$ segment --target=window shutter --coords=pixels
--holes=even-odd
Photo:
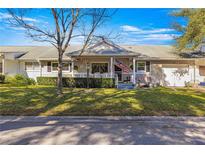
[[[51,62],[47,62],[47,72],[51,72]]]
[[[199,66],[199,72],[200,76],[205,76],[205,66]]]
[[[3,65],[4,64],[0,63],[0,73],[4,72],[3,71]]]
[[[150,72],[150,62],[148,61],[146,61],[146,72]]]

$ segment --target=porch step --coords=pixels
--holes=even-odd
[[[129,83],[119,83],[118,85],[118,89],[126,90],[127,89],[134,89],[134,85]]]

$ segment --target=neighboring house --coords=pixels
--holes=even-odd
[[[173,47],[169,46],[140,45],[134,46],[125,45],[121,46],[105,41],[102,41],[89,48],[79,57],[81,46],[70,46],[65,53],[63,59],[64,62],[63,67],[63,76],[68,77],[86,77],[89,73],[89,77],[104,78],[115,78],[120,82],[131,82],[135,83],[142,82],[149,82],[166,86],[185,86],[185,82],[203,82],[205,79],[205,50],[180,55],[175,51]],[[35,77],[41,76],[52,77],[57,76],[57,67],[58,65],[57,61],[58,55],[57,51],[54,47],[44,46],[18,47],[20,46],[2,46],[0,49],[0,72],[7,75],[23,74],[31,78],[37,79]]]

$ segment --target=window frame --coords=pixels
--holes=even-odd
[[[68,70],[63,70],[63,67],[62,70],[64,72],[71,72],[71,63],[69,62],[64,62],[62,63],[67,63],[68,65]],[[51,72],[58,72],[58,70],[53,70],[53,64],[56,63],[58,66],[58,62],[52,62],[51,62]]]
[[[146,73],[150,73],[151,71],[151,61],[137,61],[136,66],[136,72],[143,73],[141,72]],[[138,68],[139,64],[139,63],[143,63],[144,65],[144,70],[140,70],[138,69],[139,67]],[[149,71],[147,71],[147,62],[149,62]]]
[[[40,70],[40,64],[38,62],[34,62],[32,63],[33,67],[34,72],[36,70]],[[38,64],[38,68],[37,65],[34,64]]]
[[[146,61],[137,61],[137,72],[146,72]],[[144,70],[140,70],[138,69],[139,67],[139,63],[143,63],[144,65]]]
[[[25,71],[35,71],[40,70],[40,64],[37,62],[30,62],[26,61],[25,64]],[[26,63],[31,63],[31,69],[27,69],[27,67]],[[38,69],[34,69],[35,67],[34,68],[34,63],[38,63]]]
[[[90,70],[92,74],[98,73],[102,74],[107,73],[109,73],[109,63],[107,62],[94,62],[92,63],[91,64],[91,69]],[[93,64],[107,64],[107,72],[102,73],[98,72],[92,73],[93,71]]]

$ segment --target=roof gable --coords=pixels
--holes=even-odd
[[[140,55],[132,51],[128,50],[113,43],[105,41],[104,39],[103,41],[99,42],[92,46],[88,48],[84,51],[82,55],[98,55],[102,56],[111,55]],[[68,55],[76,55],[76,56],[80,54],[81,50],[77,50],[79,51],[76,51],[68,53]]]

